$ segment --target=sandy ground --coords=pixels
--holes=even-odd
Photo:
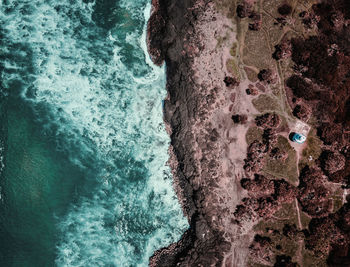
[[[237,206],[245,195],[239,182],[244,175],[243,167],[247,149],[245,137],[254,115],[259,113],[253,106],[251,102],[251,96],[247,95],[245,91],[250,83],[241,69],[242,78],[239,86],[235,88],[227,88],[223,82],[226,75],[232,76],[226,68],[226,60],[234,58],[229,54],[232,44],[237,43],[236,26],[233,21],[218,13],[213,4],[202,16],[200,25],[196,25],[205,49],[194,59],[193,69],[196,74],[195,81],[200,88],[203,101],[201,101],[202,109],[208,111],[205,115],[197,118],[193,125],[192,130],[198,145],[196,159],[200,172],[199,179],[204,179],[206,175],[202,175],[208,167],[201,164],[204,153],[208,162],[215,161],[218,166],[216,177],[210,177],[217,181],[217,187],[212,196],[221,208],[217,209],[226,211],[222,214],[215,214],[212,219],[219,229],[225,231],[225,237],[232,245],[231,253],[226,255],[225,266],[246,266],[248,247],[253,237],[252,225],[246,225],[241,229],[232,222],[234,218],[233,214]],[[202,132],[206,128],[214,129],[219,133],[220,137],[210,154],[203,152],[200,144],[205,142]],[[245,124],[234,124],[231,118],[232,114],[246,114],[249,121]],[[216,87],[215,104],[208,106],[205,99],[211,92]],[[221,45],[217,45],[219,36],[227,36],[226,41]],[[203,185],[203,180],[197,182]]]

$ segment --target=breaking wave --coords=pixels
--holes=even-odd
[[[67,152],[71,161],[86,172],[84,186],[64,217],[57,217],[57,233],[58,237],[56,265],[64,266],[146,266],[150,255],[157,249],[177,240],[188,226],[172,188],[171,173],[167,166],[169,139],[163,126],[161,101],[165,95],[165,69],[154,66],[147,56],[145,40],[145,22],[151,10],[147,0],[96,1],[84,0],[78,1],[62,0],[58,1],[32,0],[2,0],[1,5],[1,36],[3,40],[1,59],[3,95],[17,95],[32,106],[37,118],[42,124],[44,129],[57,137],[57,149]]]

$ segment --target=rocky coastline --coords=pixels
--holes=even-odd
[[[183,0],[174,2],[161,0],[153,0],[152,5],[152,14],[148,26],[148,36],[149,52],[154,63],[160,65],[165,61],[166,67],[168,96],[164,104],[164,118],[171,138],[170,157],[169,163],[173,171],[174,179],[174,186],[183,210],[189,221],[190,227],[180,241],[158,251],[150,258],[150,266],[194,266],[200,264],[208,266],[222,262],[224,253],[231,245],[224,240],[223,233],[209,225],[206,219],[206,212],[197,205],[205,189],[199,185],[195,186],[191,181],[200,175],[196,161],[196,143],[192,128],[197,119],[206,115],[201,113],[204,109],[199,109],[200,103],[199,98],[203,97],[198,90],[193,71],[194,58],[200,53],[202,44],[195,33],[199,15],[203,13],[210,1]],[[214,101],[214,97],[206,96],[208,101]],[[211,134],[211,140],[217,138],[215,133]],[[208,144],[212,141],[208,140]]]
[[[259,1],[249,0],[235,1],[181,0],[175,1],[153,0],[147,38],[149,53],[155,65],[166,64],[167,86],[168,95],[164,105],[164,118],[171,140],[169,164],[173,170],[174,187],[190,226],[179,241],[157,251],[150,259],[150,266],[329,266],[350,263],[350,219],[350,209],[347,194],[350,179],[349,128],[349,76],[346,70],[349,65],[349,40],[345,37],[349,31],[350,19],[346,1],[311,1],[306,5],[299,5],[294,1]],[[289,133],[302,126],[308,136],[307,143],[299,146],[288,139]]]

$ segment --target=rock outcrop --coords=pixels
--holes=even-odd
[[[349,205],[346,199],[346,190],[340,203],[334,199],[335,193],[350,188],[350,78],[349,74],[350,58],[350,1],[340,0],[331,1],[325,0],[302,12],[284,2],[275,7],[276,26],[287,31],[285,27],[294,28],[297,18],[304,34],[285,35],[280,38],[279,44],[273,43],[274,53],[263,59],[259,67],[244,66],[251,71],[250,82],[240,80],[233,70],[238,69],[232,55],[236,53],[234,48],[227,49],[232,57],[223,55],[216,66],[217,50],[224,51],[219,44],[227,32],[217,32],[234,27],[215,11],[213,0],[181,0],[175,1],[153,0],[152,14],[148,26],[148,38],[149,52],[153,61],[159,65],[166,63],[168,96],[164,103],[164,118],[171,138],[170,161],[174,176],[174,187],[190,225],[189,229],[178,242],[157,251],[150,260],[150,266],[246,266],[249,251],[255,262],[271,266],[299,266],[304,253],[331,266],[348,266],[350,261],[349,234],[350,224]],[[272,161],[282,164],[289,160],[291,154],[277,147],[278,135],[288,121],[294,121],[294,117],[309,123],[316,129],[323,151],[318,159],[310,157],[304,160],[303,165],[298,164],[304,153],[300,149],[296,162],[296,182],[290,182],[289,177],[271,177],[264,173],[267,162]],[[259,13],[254,1],[245,0],[230,8],[230,16],[236,15],[238,23],[243,20],[249,34],[261,34],[264,23],[265,14]],[[284,223],[283,229],[261,230],[265,235],[252,231],[252,226],[263,219],[272,221],[282,206],[290,207],[290,213],[296,213],[292,223]],[[292,258],[280,244],[276,245],[274,239],[285,239],[299,247]],[[255,119],[258,137],[254,136],[249,143],[245,145],[245,132]],[[258,105],[258,97],[273,95],[265,104],[268,108]],[[258,117],[250,115],[259,107],[263,111]],[[292,65],[281,79],[280,69]],[[283,104],[285,92],[291,110]],[[257,105],[253,106],[246,98],[255,98]],[[309,152],[315,149],[307,142]],[[264,66],[270,60],[277,63]],[[291,116],[293,120],[285,120],[285,116]],[[284,87],[285,91],[279,91],[278,87]],[[218,42],[209,42],[215,37]],[[276,109],[273,100],[278,100]]]
[[[219,222],[214,220],[220,212],[209,199],[213,198],[213,189],[216,185],[214,177],[217,176],[217,166],[214,160],[197,163],[198,144],[193,132],[193,127],[197,119],[205,116],[206,109],[199,109],[203,91],[198,83],[194,81],[193,62],[194,58],[199,55],[202,48],[196,26],[199,14],[204,14],[211,1],[184,0],[174,1],[154,0],[151,16],[148,25],[148,49],[154,63],[160,65],[164,60],[166,64],[167,86],[168,96],[164,102],[164,117],[171,140],[170,159],[169,163],[172,168],[174,176],[174,187],[184,212],[188,219],[190,227],[178,242],[157,251],[150,259],[150,266],[207,266],[220,265],[223,261],[225,253],[232,247],[218,226]],[[218,138],[218,134],[215,129],[210,129],[204,138],[202,153],[211,153]],[[230,90],[238,84],[234,78],[227,76],[219,81]],[[200,163],[209,168],[205,172],[208,177],[208,185],[200,184],[198,179],[205,179],[204,175],[199,175]],[[214,96],[206,95],[205,105],[213,104]],[[214,88],[211,94],[216,94]]]

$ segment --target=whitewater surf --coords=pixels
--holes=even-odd
[[[16,0],[0,2],[1,38],[1,93],[0,97],[1,123],[1,155],[0,266],[147,266],[149,257],[158,249],[178,240],[188,226],[172,187],[171,171],[167,165],[169,140],[164,127],[162,116],[162,100],[166,94],[164,68],[155,67],[149,60],[146,49],[146,22],[150,13],[150,4],[147,0],[121,1],[72,1]]]

